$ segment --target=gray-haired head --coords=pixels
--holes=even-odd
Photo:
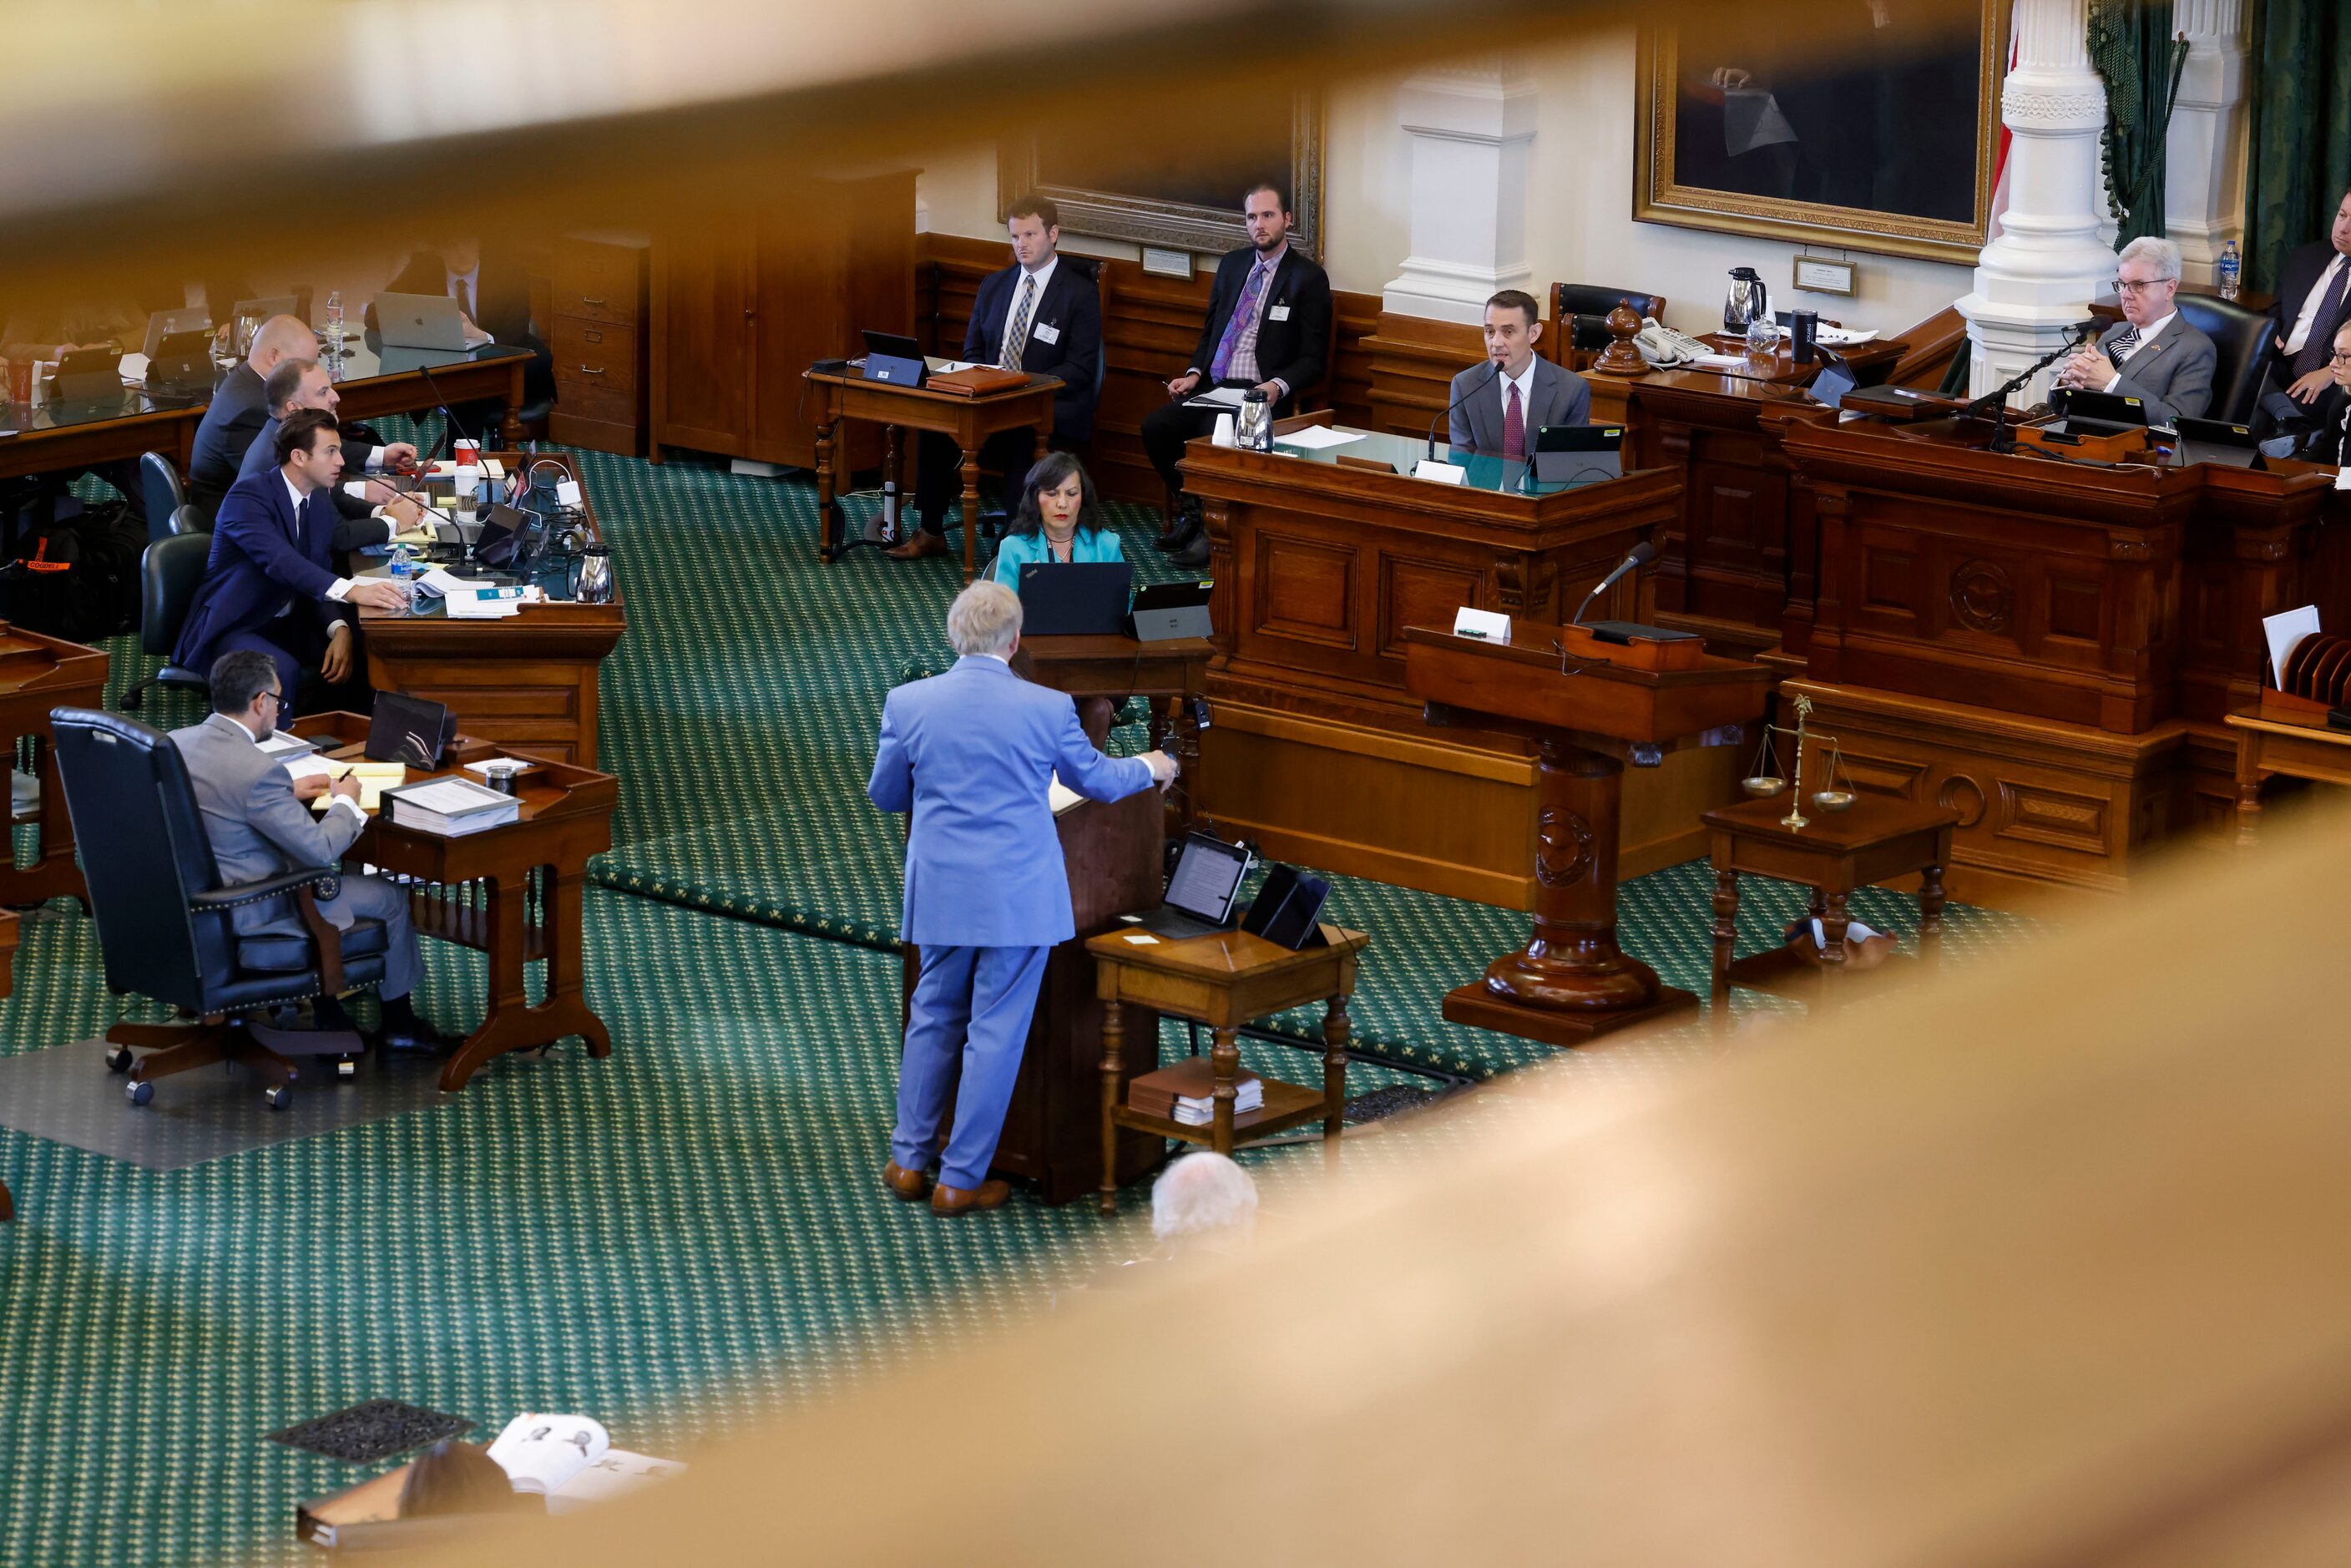
[[[1164,1241],[1178,1237],[1220,1236],[1238,1240],[1253,1231],[1259,1197],[1252,1176],[1229,1157],[1210,1152],[1189,1154],[1173,1163],[1155,1183],[1152,1197],[1152,1221],[1155,1236]]]
[[[2156,279],[2177,280],[2182,277],[2183,257],[2180,246],[2168,238],[2148,235],[2133,239],[2118,254],[2117,262],[2141,261],[2152,267]]]
[[[947,635],[951,646],[959,656],[981,655],[1008,656],[1016,643],[1022,624],[1022,606],[1014,592],[990,579],[981,579],[963,590],[953,601],[947,615]]]

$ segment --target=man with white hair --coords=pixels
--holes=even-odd
[[[1164,1244],[1177,1243],[1211,1251],[1228,1251],[1245,1246],[1253,1234],[1259,1196],[1252,1177],[1233,1158],[1207,1150],[1185,1155],[1170,1165],[1155,1183],[1152,1197],[1152,1226],[1155,1237]]]
[[[1022,622],[1019,598],[986,579],[965,589],[947,612],[947,636],[959,659],[947,673],[892,690],[886,703],[868,796],[882,810],[913,812],[907,842],[902,936],[919,948],[920,973],[905,1028],[895,1126],[883,1179],[895,1196],[913,1202],[929,1194],[934,1213],[954,1216],[1002,1204],[1009,1186],[987,1176],[1021,1061],[1035,1001],[1051,946],[1075,936],[1073,913],[1048,790],[1053,778],[1088,800],[1113,801],[1176,778],[1176,763],[1162,751],[1118,760],[1103,756],[1086,737],[1071,696],[1019,678],[1010,668]],[[949,1094],[957,1103],[954,1126],[943,1159],[935,1142]]]
[[[2212,340],[2179,316],[2175,302],[2181,275],[2180,247],[2168,239],[2144,235],[2130,242],[2120,253],[2115,287],[2125,319],[2104,334],[2095,348],[2085,345],[2063,363],[2057,380],[2065,387],[2141,398],[2148,424],[2171,426],[2180,418],[2202,417],[2207,412],[2218,354]]]

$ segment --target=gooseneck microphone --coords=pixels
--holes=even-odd
[[[1580,624],[1583,614],[1593,601],[1630,573],[1647,564],[1655,559],[1656,551],[1652,544],[1645,541],[1635,545],[1625,559],[1586,595],[1569,624]]]
[[[1489,360],[1493,370],[1487,382],[1478,384],[1458,398],[1431,421],[1428,428],[1426,457],[1430,461],[1436,461],[1435,438],[1437,424],[1448,418],[1451,412],[1462,406],[1470,397],[1489,387],[1501,378],[1501,361]]]

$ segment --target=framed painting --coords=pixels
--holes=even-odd
[[[1757,0],[1737,9],[1644,30],[1639,43],[1634,217],[1638,220],[1971,265],[1986,240],[1995,171],[2011,0],[1977,0],[1972,7],[1926,0]]]
[[[1211,124],[1171,145],[1117,140],[1082,131],[1041,131],[999,142],[998,212],[1022,193],[1046,196],[1057,204],[1063,231],[1200,253],[1220,253],[1249,243],[1240,214],[1244,190],[1257,180],[1283,181],[1294,214],[1293,240],[1309,255],[1321,256],[1324,107],[1320,93],[1301,92],[1289,101],[1261,99],[1255,104],[1221,105]]]

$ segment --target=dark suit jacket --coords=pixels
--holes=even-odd
[[[340,574],[329,565],[337,517],[332,507],[314,493],[297,517],[282,475],[275,469],[235,484],[222,501],[215,518],[204,576],[192,597],[172,660],[185,668],[208,670],[222,637],[265,624],[290,602],[293,614],[314,614],[322,625],[349,617],[349,607],[325,597]]]
[[[1328,365],[1333,308],[1327,273],[1292,245],[1278,267],[1263,300],[1257,347],[1259,381],[1280,380],[1289,386],[1292,398],[1284,399],[1277,412],[1286,412],[1295,396],[1323,379]],[[1228,253],[1218,264],[1203,336],[1188,368],[1207,375],[1258,256],[1252,246]],[[1275,319],[1275,309],[1287,307],[1283,319]]]
[[[1054,434],[1067,443],[1089,440],[1092,433],[1102,347],[1102,329],[1098,286],[1088,264],[1062,256],[1035,308],[1021,360],[1022,370],[1060,378],[1065,386],[1055,397]],[[1023,270],[1018,264],[985,277],[977,291],[960,357],[990,367],[998,363],[1006,319],[1015,301]],[[1040,327],[1051,330],[1059,340],[1048,343],[1040,336]]]
[[[2346,457],[2346,414],[2351,412],[2351,402],[2340,386],[2329,386],[2309,408],[2310,427],[2294,455],[2304,461],[2342,466]]]
[[[338,553],[387,541],[389,527],[373,517],[374,508],[368,502],[350,495],[339,483],[332,494],[339,521],[331,549]],[[274,414],[266,421],[247,448],[237,476],[240,480],[276,471],[274,444],[281,421]],[[374,451],[373,445],[345,437],[346,480],[363,476],[366,459]]]
[[[2312,288],[2336,253],[2330,242],[2324,240],[2296,247],[2287,255],[2280,268],[2277,292],[2272,308],[2272,378],[2283,386],[2294,380],[2288,366],[2292,358],[2277,349],[2292,329]],[[2332,319],[2313,321],[2312,338],[2329,341],[2351,310],[2351,284],[2346,284],[2345,304]]]
[[[194,436],[189,475],[189,497],[208,528],[225,492],[237,481],[242,461],[256,433],[267,418],[263,378],[248,363],[239,362],[216,387]]]

